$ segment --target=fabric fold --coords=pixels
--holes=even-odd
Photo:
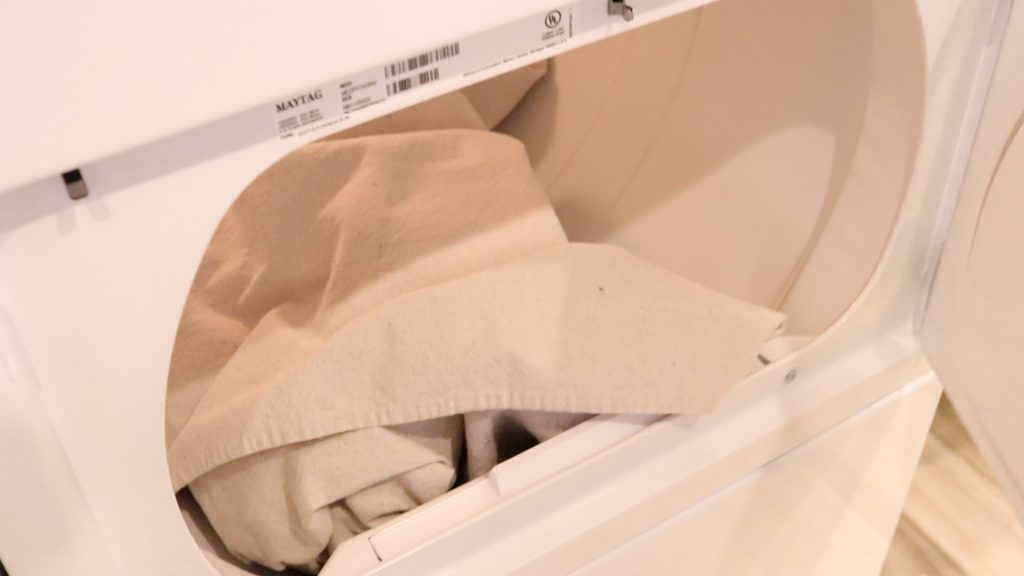
[[[362,428],[400,424],[471,412],[502,409],[590,413],[706,413],[744,374],[761,345],[779,330],[783,316],[711,291],[609,246],[567,244],[482,271],[411,291],[375,307],[373,311],[334,328],[316,347],[299,347],[304,356],[258,381],[256,372],[234,371],[221,377],[208,392],[169,454],[176,485],[182,486],[208,470],[251,453]],[[253,344],[252,353],[263,358],[271,348]],[[235,358],[245,358],[247,350],[240,350]]]

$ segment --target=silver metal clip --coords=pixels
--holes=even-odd
[[[633,20],[634,16],[634,10],[632,6],[626,4],[625,0],[608,0],[607,8],[609,16],[621,15],[624,20],[628,22]]]
[[[63,181],[69,196],[72,200],[79,200],[88,196],[89,191],[85,182],[79,169],[74,169],[61,175]]]

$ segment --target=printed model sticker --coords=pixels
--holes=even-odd
[[[363,110],[424,85],[448,78],[472,76],[497,66],[534,55],[564,43],[573,37],[577,4],[559,8],[400,60],[293,95],[272,105],[273,120],[279,137],[284,140],[340,130]]]

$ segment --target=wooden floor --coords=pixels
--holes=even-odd
[[[883,576],[1024,576],[1024,532],[1017,523],[1010,505],[998,487],[987,465],[961,424],[947,400],[943,398],[931,430],[883,571]]]

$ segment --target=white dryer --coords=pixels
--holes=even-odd
[[[790,332],[764,352],[770,364],[752,374],[707,418],[601,415],[496,467],[490,474],[343,544],[321,572],[327,576],[423,574],[876,574],[881,568],[943,384],[1019,511],[1024,511],[1024,453],[1014,441],[1024,433],[1024,303],[1024,228],[1017,222],[1024,209],[1024,10],[1011,0],[596,0],[305,2],[221,1],[57,3],[45,0],[4,6],[0,23],[3,132],[0,144],[0,560],[12,576],[86,575],[237,576],[260,572],[232,561],[190,504],[172,494],[164,443],[164,400],[171,352],[186,295],[212,233],[233,200],[266,167],[304,143],[542,59],[554,59],[553,73],[503,129],[548,145],[537,167],[572,238],[612,243],[724,292],[787,312]],[[438,60],[435,74],[389,91],[384,68],[454,44],[459,52]],[[377,82],[367,105],[353,106],[339,86]],[[282,122],[276,104],[291,100],[314,115]],[[328,96],[310,103],[301,98],[319,88]]]

